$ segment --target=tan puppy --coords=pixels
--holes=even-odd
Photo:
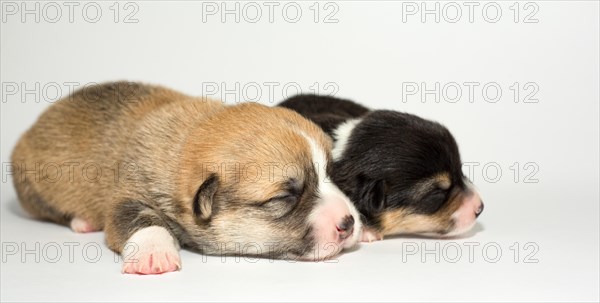
[[[181,266],[178,250],[180,245],[208,254],[228,254],[311,260],[325,259],[356,243],[361,229],[358,213],[346,196],[326,177],[331,147],[331,141],[317,126],[288,109],[268,107],[251,103],[228,107],[219,102],[187,96],[165,88],[133,83],[118,82],[89,87],[74,93],[50,107],[21,139],[13,152],[14,182],[22,206],[35,217],[70,226],[76,232],[105,230],[108,246],[124,257],[123,273],[153,274],[178,270]]]

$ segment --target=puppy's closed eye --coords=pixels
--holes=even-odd
[[[282,193],[267,200],[260,203],[259,207],[267,213],[267,215],[271,216],[275,218],[280,218],[290,213],[297,205],[300,199],[299,195],[288,193]]]
[[[446,200],[447,196],[447,191],[440,188],[436,188],[423,197],[415,207],[418,212],[429,214],[435,213],[437,211],[442,207]]]
[[[291,178],[285,182],[280,185],[281,190],[270,198],[258,203],[259,206],[264,206],[271,203],[276,203],[285,202],[288,204],[292,204],[297,202],[304,193],[304,186],[301,182],[294,178]]]
[[[276,202],[277,203],[294,204],[298,201],[299,197],[297,195],[293,194],[286,193],[286,194],[279,195],[272,198],[264,202],[267,203],[272,203]]]

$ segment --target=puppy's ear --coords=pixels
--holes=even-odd
[[[214,195],[218,188],[219,179],[216,174],[211,174],[200,186],[197,191],[194,198],[193,203],[193,210],[194,214],[198,219],[207,220],[211,217],[212,213],[213,205],[213,201]]]
[[[370,214],[374,214],[378,213],[383,210],[386,204],[386,196],[385,198],[386,189],[385,180],[373,180],[364,176],[359,176],[359,188],[361,188],[360,197],[360,207],[363,212]]]
[[[386,187],[385,180],[376,180],[373,184],[371,192],[371,202],[374,209],[373,210],[377,212],[381,211],[385,208],[386,204]]]

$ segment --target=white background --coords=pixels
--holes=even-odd
[[[458,1],[462,16],[455,24],[456,6],[440,1],[440,20],[436,23],[434,15],[406,15],[412,4],[392,1],[349,1],[317,4],[320,12],[316,23],[314,2],[297,2],[303,14],[296,24],[294,7],[282,13],[283,2],[278,2],[270,23],[268,6],[261,2],[262,18],[255,24],[256,8],[241,2],[239,23],[233,15],[205,15],[202,4],[185,1],[134,2],[128,6],[111,2],[97,2],[103,13],[96,24],[94,7],[83,12],[83,2],[74,7],[71,23],[68,6],[58,1],[62,16],[57,18],[55,7],[41,1],[37,15],[8,14],[13,8],[9,2],[2,2],[1,43],[1,159],[2,163],[1,224],[1,301],[123,301],[278,300],[359,301],[566,300],[599,301],[599,4],[595,1],[538,1],[526,6],[525,2],[494,2],[485,13],[481,9],[487,2],[476,2],[470,23],[468,5]],[[251,99],[260,91],[260,103],[273,104],[285,98],[281,87],[299,87],[307,93],[319,87],[322,94],[337,88],[336,96],[351,98],[371,107],[405,111],[442,122],[452,131],[460,145],[463,161],[477,164],[471,177],[481,191],[486,207],[474,232],[464,239],[442,240],[401,237],[365,245],[336,259],[337,263],[303,263],[211,257],[184,251],[182,272],[143,277],[120,274],[120,264],[104,245],[102,233],[79,235],[62,226],[28,220],[18,205],[12,182],[5,169],[16,140],[56,98],[57,86],[65,96],[69,86],[120,79],[161,84],[193,95],[212,94],[214,85],[235,90],[224,97],[232,105],[236,99]],[[449,89],[437,103],[434,95],[404,95],[414,82],[432,90],[437,82]],[[486,82],[501,87],[502,96],[495,103],[486,101],[481,92]],[[457,83],[462,87],[460,100],[451,102],[456,93],[447,83]],[[471,101],[464,82],[479,82]],[[532,103],[523,103],[524,96],[535,91]],[[501,8],[500,21],[494,22],[496,6]],[[519,82],[519,100],[511,85]],[[435,2],[427,2],[427,8],[435,9]],[[493,88],[486,97],[495,98]],[[97,247],[102,248],[95,264]],[[24,94],[37,86],[38,92]],[[476,245],[470,257],[469,245]],[[276,87],[269,97],[269,86]],[[516,6],[520,13],[515,23]]]

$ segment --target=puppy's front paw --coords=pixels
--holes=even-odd
[[[172,253],[158,250],[153,252],[146,252],[128,260],[123,264],[122,273],[147,275],[150,274],[159,274],[176,271],[181,268],[180,259],[178,252]]]
[[[383,235],[381,234],[365,228],[362,233],[361,240],[361,242],[371,242],[379,240],[383,240]]]
[[[125,245],[122,254],[124,262],[121,272],[131,274],[160,274],[175,271],[181,269],[181,262],[178,250],[178,244],[168,231],[164,227],[152,226],[140,230],[132,235]]]

